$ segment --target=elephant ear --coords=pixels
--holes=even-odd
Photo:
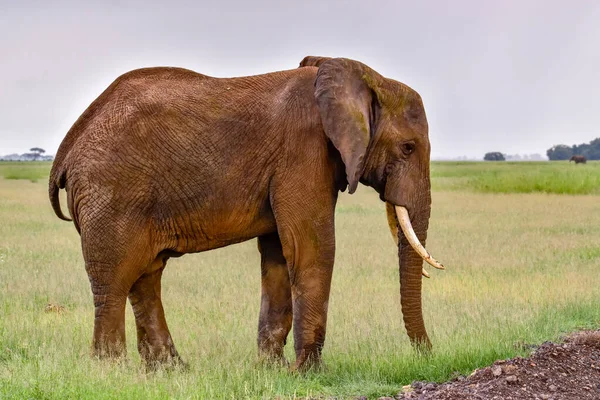
[[[300,62],[299,67],[306,67],[310,66],[319,67],[322,63],[332,59],[329,57],[311,56],[307,56]]]
[[[379,106],[376,93],[377,83],[382,77],[365,65],[356,61],[341,58],[327,59],[312,57],[307,57],[302,63],[313,63],[319,66],[315,83],[315,97],[319,110],[324,131],[327,136],[339,152],[344,163],[345,167],[349,193],[354,193],[364,169],[365,155],[372,135],[375,130],[375,120],[376,110]]]

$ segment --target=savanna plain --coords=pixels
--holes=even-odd
[[[339,397],[393,395],[413,380],[444,381],[457,374],[467,374],[498,359],[529,354],[530,345],[558,339],[562,334],[579,329],[600,327],[600,162],[576,165],[565,162],[523,163],[439,163],[432,163],[433,206],[427,248],[448,267],[446,271],[429,270],[432,278],[423,280],[424,317],[435,349],[429,356],[419,356],[411,348],[403,326],[400,308],[397,252],[386,223],[384,205],[373,190],[362,186],[353,196],[342,194],[337,208],[336,223],[337,254],[330,300],[324,371],[295,374],[282,367],[259,365],[255,343],[260,297],[259,256],[255,240],[210,252],[170,260],[163,277],[163,301],[174,342],[189,367],[146,372],[137,354],[134,318],[129,307],[126,315],[128,357],[117,362],[101,361],[89,357],[94,311],[92,296],[83,264],[78,235],[72,224],[56,219],[47,200],[48,163],[0,163],[0,398],[13,398],[242,399],[249,398]],[[286,347],[287,359],[294,361],[292,335]]]

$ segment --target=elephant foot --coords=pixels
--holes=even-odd
[[[138,344],[138,349],[143,362],[146,367],[151,370],[155,370],[159,368],[181,368],[188,369],[187,363],[184,362],[176,350],[171,340],[168,340],[166,344],[162,345],[152,345],[146,341],[143,341]]]
[[[263,366],[270,367],[283,367],[287,368],[291,365],[287,360],[283,354],[283,348],[279,351],[270,351],[260,350],[259,352],[258,363]]]
[[[326,366],[322,359],[320,354],[312,353],[314,352],[309,353],[304,351],[302,351],[297,358],[295,365],[290,368],[290,372],[300,372],[302,373],[311,371],[312,372],[322,372],[326,370]]]
[[[164,359],[144,359],[142,364],[144,369],[148,372],[154,372],[160,370],[164,370],[168,371],[177,370],[187,371],[190,369],[189,364],[182,360],[178,355],[177,357],[171,357]]]
[[[123,358],[126,356],[126,347],[125,343],[119,340],[111,340],[104,338],[105,339],[94,340],[91,351],[91,356],[98,359],[104,360],[111,359],[115,359],[115,360]]]

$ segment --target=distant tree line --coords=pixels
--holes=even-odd
[[[4,156],[0,156],[0,161],[49,161],[53,160],[53,156],[44,155],[45,150],[39,147],[34,147],[30,149],[30,153],[16,154],[18,153],[11,154]]]
[[[581,155],[590,160],[600,160],[600,138],[597,138],[588,143],[570,146],[561,144],[562,145],[556,145],[547,150],[547,155],[550,160],[569,160],[574,155]]]
[[[532,154],[522,154],[524,155],[517,154],[509,155],[511,154],[506,154],[499,152],[489,152],[485,154],[483,159],[486,161],[541,161],[545,161],[545,158],[540,155],[536,153]]]

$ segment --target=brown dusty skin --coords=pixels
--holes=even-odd
[[[169,258],[213,249],[259,237],[261,257],[262,288],[258,335],[259,351],[267,358],[280,358],[292,321],[297,368],[303,369],[319,363],[326,333],[328,303],[335,251],[334,212],[339,190],[354,191],[359,181],[376,189],[382,200],[408,208],[417,235],[424,243],[430,211],[429,157],[430,151],[427,122],[421,97],[414,91],[354,60],[306,57],[297,69],[241,78],[214,78],[181,68],[147,68],[129,72],[116,79],[85,111],[66,135],[55,157],[49,183],[49,196],[56,215],[65,219],[58,200],[58,190],[66,188],[69,213],[81,237],[83,254],[96,308],[92,349],[97,356],[119,356],[125,352],[125,308],[128,297],[134,309],[140,354],[147,363],[181,362],[169,332],[161,300],[161,276]],[[402,309],[411,340],[426,338],[420,306],[421,259],[401,240]]]

